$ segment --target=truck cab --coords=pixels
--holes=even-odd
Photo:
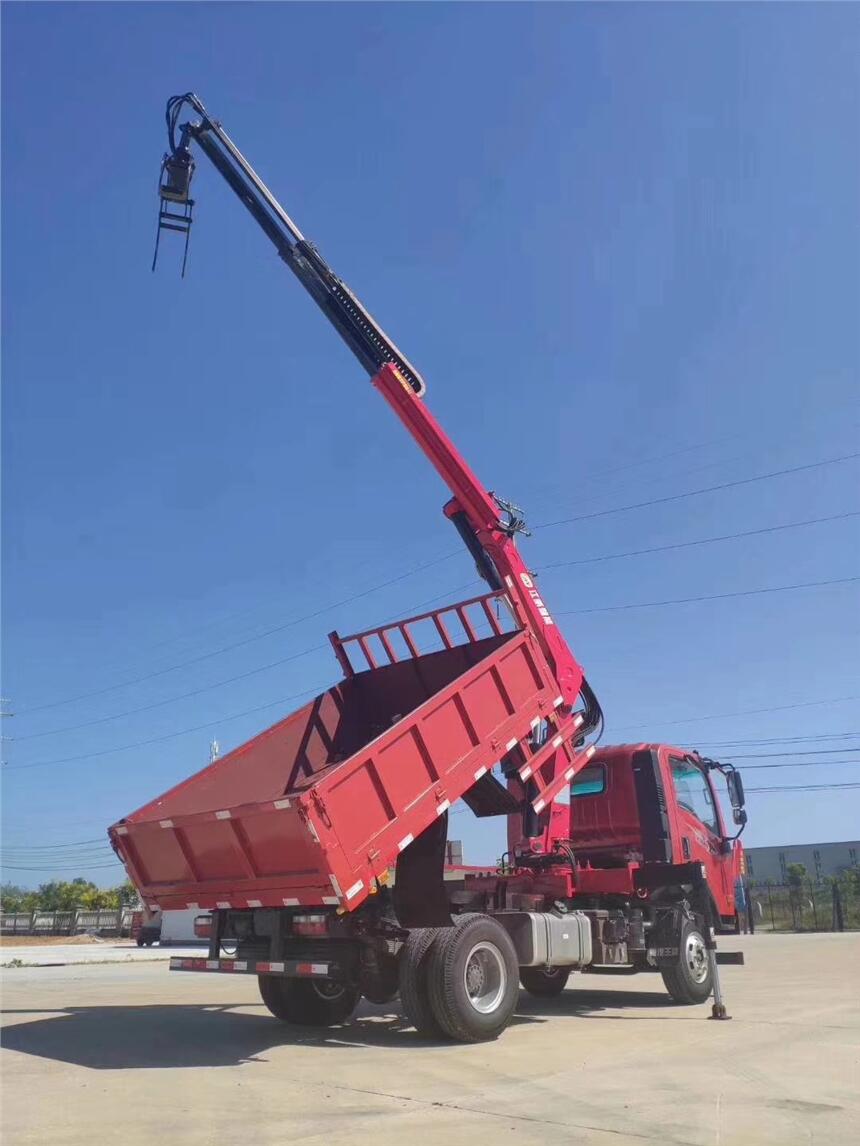
[[[703,864],[721,929],[734,929],[736,921],[735,885],[742,872],[742,844],[729,829],[718,796],[717,778],[720,768],[695,754],[669,745],[643,743],[600,748],[587,767],[576,775],[571,784],[569,805],[557,805],[550,834],[558,838],[563,835],[573,843],[577,862],[593,869],[626,868],[631,871],[643,863],[678,864],[696,862]]]

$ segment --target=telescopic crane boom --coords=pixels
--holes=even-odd
[[[297,227],[218,122],[211,118],[197,95],[188,93],[171,97],[166,110],[169,149],[162,161],[154,270],[161,230],[175,230],[185,235],[184,274],[194,205],[190,192],[195,165],[191,147],[195,143],[217,169],[355,355],[391,407],[450,489],[453,498],[444,507],[471,553],[481,575],[493,589],[506,591],[519,626],[529,629],[540,644],[559,682],[560,702],[568,710],[583,702],[582,736],[596,732],[602,720],[599,704],[587,683],[582,670],[559,631],[515,545],[515,534],[526,531],[521,510],[485,489],[421,399],[426,389],[423,378]],[[200,118],[180,125],[179,119],[186,105]]]

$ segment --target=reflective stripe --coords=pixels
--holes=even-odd
[[[299,899],[295,898],[283,898],[282,902],[286,906],[299,906]]]
[[[186,908],[191,909],[199,909],[199,904],[196,902],[186,902]]]
[[[524,780],[529,778],[532,773],[532,768],[528,765],[524,765],[520,772],[519,771],[520,778]]]
[[[337,906],[339,903],[339,897],[327,897],[323,896],[322,899],[323,904],[328,905],[332,905]]]
[[[338,881],[334,875],[330,875],[330,881],[333,888],[335,892],[338,897],[342,897],[342,891]]]
[[[587,749],[585,753],[586,758],[590,758],[596,751],[596,745],[591,744]]]
[[[160,821],[160,827],[167,829],[173,827],[173,820],[167,819]]]
[[[327,964],[311,964],[311,969],[314,974],[328,975],[329,965]]]
[[[542,717],[536,716],[530,723],[531,729],[536,729],[540,725]]]
[[[442,815],[450,806],[450,801],[446,799],[439,804],[436,809],[437,815]]]
[[[221,909],[230,909],[231,905],[229,901],[216,901],[216,908]]]
[[[231,818],[231,812],[228,810],[223,810],[215,812],[216,819],[223,820]]]
[[[128,830],[125,826],[120,826],[116,828],[116,833],[119,835],[128,835]]]
[[[574,720],[574,727],[578,727],[584,722],[584,718],[581,714],[577,714]]]
[[[412,843],[414,838],[411,833],[398,842],[398,850],[403,851],[408,845]]]
[[[570,767],[565,773],[565,779],[569,781],[573,777],[575,769]]]
[[[560,747],[563,742],[563,736],[559,735],[553,739],[552,744],[553,747],[556,748]]]
[[[347,900],[351,899],[361,891],[364,886],[363,881],[359,880],[346,891],[346,896]]]
[[[506,746],[506,750],[510,751],[516,747],[518,743],[518,741],[515,737],[507,742]]]
[[[257,899],[249,899],[246,901],[249,908],[258,908],[262,907],[262,902]]]
[[[210,970],[219,968],[219,960],[206,960],[206,968]]]
[[[474,776],[476,781],[480,779],[487,771],[487,767],[482,767],[475,771]]]
[[[533,806],[535,812],[538,813],[543,809],[545,805],[545,801],[541,799],[535,802]]]
[[[307,822],[307,827],[314,840],[319,844],[319,837],[315,828],[312,822],[309,819]]]
[[[563,704],[563,696],[559,695],[555,699],[553,703],[553,707],[558,708]]]
[[[281,799],[273,802],[274,809],[285,809],[290,807],[291,803],[289,799]]]

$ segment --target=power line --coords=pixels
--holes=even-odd
[[[333,610],[347,605],[415,575],[443,562],[458,554],[457,550],[419,566],[380,584],[282,624],[211,651],[135,678],[69,697],[18,710],[21,714],[37,712],[101,695],[149,680],[236,649],[320,616]]]
[[[754,536],[767,534],[860,516],[860,511],[849,511],[844,513],[802,521],[777,525],[723,535],[611,554],[607,554],[538,566],[536,571],[542,571],[590,564],[693,547]]]
[[[790,737],[780,737],[753,739],[742,739],[718,742],[712,741],[701,742],[711,747],[719,747],[761,745],[792,743],[828,741],[847,739],[860,736],[860,732],[850,732],[826,734],[818,734]]]
[[[74,731],[123,718],[197,696],[220,687],[237,682],[319,651],[323,651],[328,646],[320,644],[270,663],[247,671],[188,692],[166,698],[132,709],[57,729],[8,738],[9,742],[19,742]]]
[[[781,752],[752,753],[740,754],[730,753],[726,758],[730,760],[761,758],[769,758],[795,756],[800,754],[807,756],[815,756],[839,754],[848,751],[860,750],[860,746],[854,746],[820,750],[800,750]]]
[[[33,845],[48,848],[57,848],[74,847],[95,844],[103,844],[105,841],[105,836],[82,841],[74,841],[70,842],[45,845]],[[3,850],[6,850],[7,845],[4,845]],[[26,845],[19,845],[22,847],[28,846]],[[9,848],[15,845],[8,845]]]
[[[849,765],[854,766],[860,764],[860,760],[834,760],[820,761],[810,761],[771,763],[767,764],[745,764],[743,768],[743,772],[756,769],[774,769],[804,767],[838,766]]]
[[[805,785],[779,785],[757,788],[749,788],[745,790],[748,792],[762,793],[771,792],[802,791],[818,791],[844,789],[860,789],[860,782],[854,782],[852,783],[832,783]]]
[[[791,711],[802,708],[857,701],[860,700],[860,695],[855,694],[836,698],[828,698],[810,701],[800,701],[789,704],[765,707],[755,709],[704,715],[659,722],[664,726],[671,726],[715,719],[724,719],[750,715],[756,715],[784,711]],[[616,727],[618,731],[641,728],[641,724]]]
[[[134,742],[123,746],[46,761],[15,765],[5,765],[6,770],[40,767],[91,759],[167,740],[257,712],[288,700],[311,694],[316,690],[310,689],[291,697],[265,704],[236,714],[159,737]],[[570,615],[672,605],[789,591],[860,581],[860,576],[818,582],[806,583],[789,586],[781,586],[658,602],[649,602],[564,611],[556,615]]]
[[[300,617],[208,652],[134,678],[80,694],[48,702],[21,710],[22,713],[32,713],[98,696],[143,682],[242,647],[351,603],[433,567],[457,555],[458,550],[425,563],[386,581]],[[853,453],[734,481],[698,490],[681,493],[627,506],[613,508],[541,525],[534,528],[547,528],[685,498],[836,463],[856,458],[860,453]]]
[[[73,725],[18,737],[7,737],[8,742],[19,742],[74,731],[134,715],[186,699],[197,696],[220,687],[240,681],[316,652],[325,650],[329,646],[320,644],[270,663],[184,693],[161,699],[152,703]],[[410,607],[409,611],[420,608],[437,600],[471,587],[476,583],[474,579],[468,583],[449,589],[444,593],[422,601]]]
[[[37,866],[13,865],[3,865],[4,870],[25,871],[61,871],[100,870],[113,869],[124,866],[118,860],[113,863],[107,864],[97,864],[83,863],[76,865],[59,865],[57,866],[49,864]]]
[[[721,594],[696,596],[685,598],[597,607],[573,610],[564,610],[556,612],[555,616],[578,615],[616,611],[624,611],[643,608],[670,606],[783,592],[845,584],[860,581],[860,575],[843,578],[783,586],[768,587],[744,591],[735,591]]]
[[[311,696],[324,689],[326,685],[319,685],[300,693],[285,697],[236,713],[211,721],[164,735],[90,753],[26,764],[5,764],[3,771],[35,768],[88,760],[162,742],[246,716],[307,696]]]
[[[538,525],[533,529],[544,529],[570,524],[614,514],[671,502],[750,484],[764,480],[839,463],[860,457],[860,451],[849,454],[770,472],[744,479],[739,479],[699,489],[662,497],[628,505],[606,509]]]

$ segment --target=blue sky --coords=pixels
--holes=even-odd
[[[166,97],[193,87],[225,125],[293,216],[424,373],[430,404],[488,485],[524,504],[536,526],[858,452],[860,165],[854,140],[860,83],[860,16],[855,6],[323,5],[5,4],[3,14],[4,684],[15,717],[5,722],[3,821],[8,877],[23,883],[81,871],[107,883],[116,875],[88,845],[47,866],[38,847],[101,838],[105,827],[205,762],[212,737],[229,749],[298,704],[284,699],[333,682],[337,665],[323,646],[327,630],[362,628],[465,585],[474,577],[465,553],[306,621],[301,619],[458,548],[440,510],[446,492],[204,157],[199,157],[189,275],[180,282],[178,244],[165,243],[157,274],[149,274]],[[753,765],[805,760],[815,766],[745,771],[746,787],[860,781],[856,583],[647,608],[571,612],[856,577],[857,517],[704,545],[544,570],[539,583],[606,708],[607,740],[666,739],[689,745],[835,735],[843,739],[732,747],[735,754],[798,750],[796,756],[748,760]],[[856,459],[536,532],[523,551],[535,568],[834,516],[858,510]],[[750,845],[858,837],[860,790],[750,795]],[[454,817],[472,863],[496,858],[504,824]]]

